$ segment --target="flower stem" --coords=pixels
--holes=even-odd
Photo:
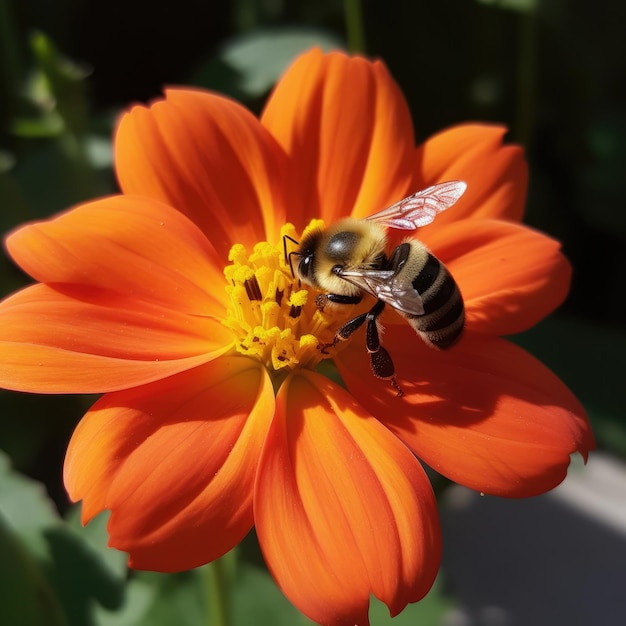
[[[209,626],[228,626],[232,623],[230,588],[230,562],[229,554],[212,562],[206,566],[207,585],[208,593],[208,608]]]
[[[517,81],[518,92],[516,116],[516,139],[525,147],[527,154],[531,147],[532,129],[534,106],[535,76],[537,47],[537,19],[535,10],[531,8],[526,12],[521,13],[519,17],[519,60]]]
[[[364,33],[361,6],[360,0],[344,0],[344,10],[346,25],[346,35],[349,51],[353,53],[365,53],[365,37]]]

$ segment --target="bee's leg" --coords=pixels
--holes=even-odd
[[[326,350],[331,347],[333,347],[341,341],[347,340],[353,333],[361,327],[366,320],[368,314],[364,313],[348,321],[339,328],[336,332],[332,342],[331,343],[321,344],[319,348],[323,354],[327,354]]]
[[[360,303],[363,297],[359,294],[352,296],[329,293],[324,294],[319,294],[315,300],[316,307],[323,312],[325,307],[328,303],[341,304],[349,304],[354,305]]]
[[[372,309],[365,316],[367,321],[366,336],[366,347],[370,355],[370,360],[372,369],[375,376],[382,379],[390,380],[392,386],[396,389],[398,397],[404,396],[404,393],[398,384],[395,377],[395,367],[392,359],[388,351],[381,345],[377,323],[377,318],[382,312],[385,306],[384,301],[378,300]]]
[[[319,348],[322,354],[328,354],[326,349],[335,347],[340,341],[344,341],[356,330],[361,327],[365,319],[365,313],[346,322],[335,334],[333,340],[329,343],[320,344]],[[358,304],[363,299],[361,295],[351,296],[347,296],[337,293],[321,293],[315,299],[315,305],[322,313],[329,302],[335,304]]]
[[[320,344],[319,349],[323,354],[327,354],[327,349],[334,346],[338,343],[347,339],[365,322],[366,314],[362,314],[350,320],[338,329],[331,343]],[[323,312],[325,307],[329,302],[335,304],[355,305],[361,302],[362,296],[359,294],[352,296],[338,294],[328,293],[326,294],[319,294],[316,298],[315,302],[318,309]]]

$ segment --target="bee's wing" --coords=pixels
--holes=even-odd
[[[467,184],[462,181],[449,181],[434,185],[409,196],[385,209],[367,217],[366,219],[392,228],[409,230],[413,230],[431,223],[439,212],[444,211],[457,202],[467,188]]]
[[[388,304],[398,311],[410,315],[424,315],[423,299],[410,283],[397,280],[393,270],[381,270],[357,269],[355,270],[343,270],[337,274],[343,279],[355,286]]]

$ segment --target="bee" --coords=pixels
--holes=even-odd
[[[291,240],[300,247],[287,255],[285,242],[285,257],[288,261],[293,275],[292,257],[298,257],[297,272],[300,281],[323,292],[316,297],[316,305],[322,312],[327,305],[357,305],[366,293],[377,300],[370,310],[349,320],[338,329],[332,342],[320,346],[322,352],[347,339],[366,323],[366,345],[373,373],[377,378],[389,380],[400,397],[404,393],[396,381],[393,360],[380,341],[379,317],[387,305],[404,317],[426,344],[439,349],[449,348],[458,340],[463,331],[465,317],[463,300],[457,284],[445,266],[419,240],[407,238],[387,255],[387,228],[414,230],[431,223],[439,213],[454,205],[467,189],[464,181],[448,181],[419,191],[364,219],[345,218],[326,229],[311,232],[299,243]]]

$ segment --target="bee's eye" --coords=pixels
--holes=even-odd
[[[312,266],[313,255],[307,255],[302,257],[298,265],[298,272],[301,278],[305,279],[308,278],[311,272]]]
[[[359,240],[359,236],[357,233],[349,231],[344,231],[337,233],[330,238],[328,242],[326,251],[329,258],[338,261],[345,261],[346,259],[350,258]]]

